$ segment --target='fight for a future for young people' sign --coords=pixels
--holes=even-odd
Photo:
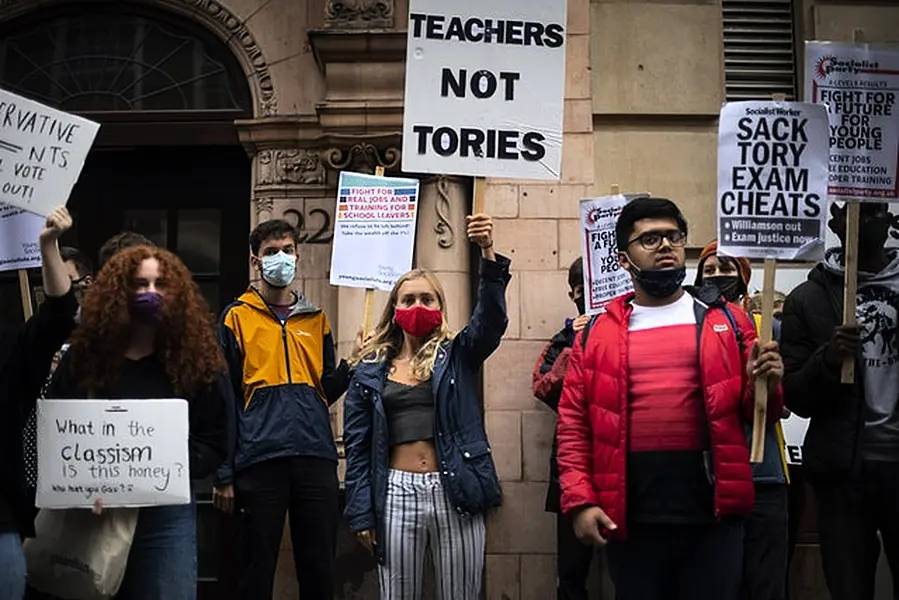
[[[612,300],[633,290],[632,280],[628,272],[621,268],[618,258],[618,251],[615,227],[619,216],[624,207],[634,196],[620,194],[580,200],[580,215],[582,234],[582,248],[584,280],[585,308],[586,314],[593,315],[604,311],[606,305]]]
[[[827,208],[828,149],[828,117],[824,106],[806,103],[750,101],[729,103],[722,108],[719,125],[718,172],[718,230],[719,252],[727,255],[786,260],[820,260],[823,256]]]
[[[402,167],[405,172],[432,173],[522,179],[559,180],[561,165],[567,3],[560,0],[411,0],[408,26]]]
[[[185,504],[190,502],[190,483],[188,441],[188,401],[178,399],[136,400],[39,400],[37,412],[38,472],[36,506],[40,508],[67,508],[90,507],[100,498],[107,507],[132,507]]]
[[[4,90],[0,90],[0,201],[45,217],[56,207],[67,203],[71,191],[77,181],[86,158],[99,128],[99,124],[46,106]]]
[[[875,45],[822,42],[806,42],[805,92],[807,101],[827,105],[830,119],[830,159],[829,194],[835,198],[886,202],[899,200],[899,93],[899,48],[879,47]]]

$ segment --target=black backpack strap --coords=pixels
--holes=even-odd
[[[598,314],[593,315],[585,326],[581,333],[582,337],[581,341],[582,351],[585,351],[588,338],[593,325],[596,320],[599,316]]]
[[[723,304],[721,307],[731,326],[734,331],[741,353],[745,351],[745,347],[743,333],[736,324],[736,321],[727,304]]]

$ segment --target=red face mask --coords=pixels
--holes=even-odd
[[[431,309],[421,305],[415,305],[408,308],[395,308],[395,321],[402,330],[414,337],[423,337],[430,334],[442,324],[443,318],[441,310]]]

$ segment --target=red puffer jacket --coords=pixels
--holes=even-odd
[[[562,507],[564,514],[584,505],[600,506],[619,528],[612,534],[613,539],[625,539],[627,526],[626,472],[628,439],[627,415],[628,397],[628,325],[632,308],[632,295],[613,301],[591,327],[585,348],[579,335],[574,344],[559,406],[558,437],[558,458],[562,491]],[[715,476],[714,505],[715,516],[749,515],[754,505],[754,490],[747,443],[743,422],[752,422],[754,403],[753,387],[746,373],[746,363],[757,336],[748,316],[738,306],[730,305],[730,312],[742,335],[743,352],[723,307],[711,307],[697,300],[694,305],[699,329],[699,357]],[[769,394],[768,415],[771,424],[780,417],[782,410],[782,392],[779,386],[776,393]]]

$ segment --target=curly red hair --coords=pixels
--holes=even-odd
[[[135,246],[118,252],[105,264],[84,296],[79,325],[72,336],[70,349],[71,367],[82,389],[91,392],[104,389],[118,377],[130,339],[131,320],[129,307],[136,288],[135,276],[144,260],[154,258],[158,261],[164,299],[161,319],[156,339],[156,352],[163,362],[176,394],[187,397],[203,386],[211,385],[226,368],[221,349],[216,339],[214,316],[187,268],[179,258],[167,250],[148,246]]]

